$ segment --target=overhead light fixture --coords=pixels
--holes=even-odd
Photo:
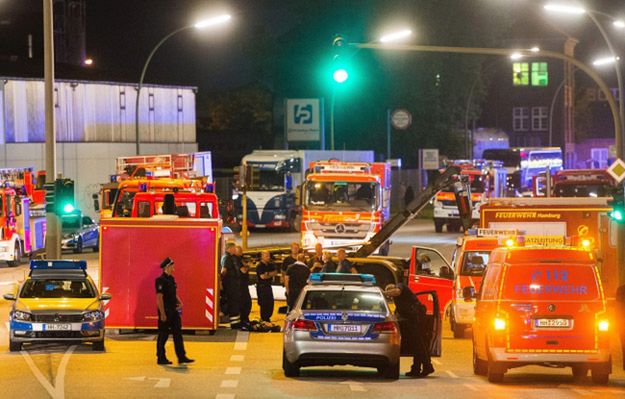
[[[409,29],[399,31],[384,35],[380,38],[380,42],[383,43],[387,43],[397,41],[408,37],[412,35],[412,31]]]
[[[613,21],[613,26],[618,29],[622,29],[625,28],[625,21],[621,20],[617,20]]]
[[[524,56],[520,53],[516,52],[510,55],[510,59],[513,60],[518,60],[522,58]]]
[[[562,4],[546,4],[543,8],[548,11],[553,12],[557,12],[577,15],[581,15],[586,13],[585,9],[581,7]]]
[[[536,53],[540,51],[540,48],[537,46],[535,46],[531,48],[530,51]]]
[[[612,56],[611,57],[607,57],[598,59],[592,62],[594,63],[591,63],[595,66],[601,66],[614,63],[618,61],[621,58]]]

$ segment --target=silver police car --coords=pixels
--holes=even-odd
[[[317,366],[351,365],[376,368],[381,375],[389,379],[399,379],[400,335],[397,321],[390,311],[381,289],[375,285],[375,279],[372,275],[320,273],[311,275],[308,285],[303,289],[293,310],[287,315],[284,332],[283,369],[287,377],[299,376],[300,367]]]

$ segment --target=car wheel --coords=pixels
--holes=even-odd
[[[14,260],[12,261],[7,261],[8,266],[11,267],[15,267],[20,265],[22,257],[22,252],[20,243],[16,241],[14,249]]]
[[[76,248],[73,249],[73,252],[76,253],[82,253],[83,251],[83,243],[81,238],[79,238],[76,245]]]
[[[92,350],[101,352],[105,350],[104,338],[103,340],[93,342],[92,346]]]
[[[22,343],[20,342],[16,342],[12,340],[10,340],[9,343],[9,348],[10,352],[17,352],[21,351],[22,347]]]
[[[488,370],[487,373],[488,381],[492,383],[502,383],[505,371],[502,365],[498,362],[492,361],[488,361],[487,366]]]
[[[572,370],[573,376],[575,381],[580,382],[578,381],[583,381],[587,376],[588,371],[588,367],[587,367],[583,365],[579,365],[577,366],[572,366]]]
[[[454,338],[464,338],[464,334],[466,327],[464,324],[456,323],[452,315],[452,320],[451,325],[452,323],[452,329]]]
[[[485,361],[478,358],[475,346],[473,346],[473,371],[475,375],[485,376],[488,372],[488,363]]]
[[[99,252],[99,241],[96,241],[96,243],[94,247],[93,248],[93,252]]]
[[[603,385],[607,384],[609,381],[609,375],[611,371],[611,362],[607,362],[605,363],[599,364],[591,368],[591,379],[594,384],[598,384]]]
[[[394,364],[389,364],[385,367],[383,368],[378,368],[378,372],[386,379],[396,380],[399,379],[400,371],[400,365],[399,361]]]
[[[293,363],[289,362],[284,351],[283,352],[283,370],[286,377],[298,377],[300,372],[300,367],[296,364],[298,363]]]
[[[438,233],[442,233],[444,222],[436,219],[434,221],[435,228],[435,232]]]

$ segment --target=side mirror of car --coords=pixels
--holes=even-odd
[[[476,297],[475,287],[471,286],[466,286],[468,287],[464,287],[462,291],[462,296],[465,301],[469,302]]]
[[[3,297],[6,300],[10,301],[14,301],[16,300],[16,296],[13,294],[4,294]]]
[[[99,297],[98,299],[101,301],[103,301],[110,300],[112,297],[110,293],[102,293]]]

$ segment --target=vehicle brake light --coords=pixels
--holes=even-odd
[[[598,323],[598,330],[602,332],[607,332],[609,329],[609,321],[607,320],[600,320]]]
[[[495,318],[494,321],[494,329],[497,331],[501,331],[506,329],[506,320],[505,320],[501,318]]]
[[[318,329],[317,328],[314,322],[310,320],[304,320],[298,319],[293,322],[292,326],[294,330],[309,331],[315,331]]]
[[[395,333],[397,332],[397,328],[395,323],[390,321],[386,322],[384,322],[376,323],[374,327],[374,332],[381,333]]]

